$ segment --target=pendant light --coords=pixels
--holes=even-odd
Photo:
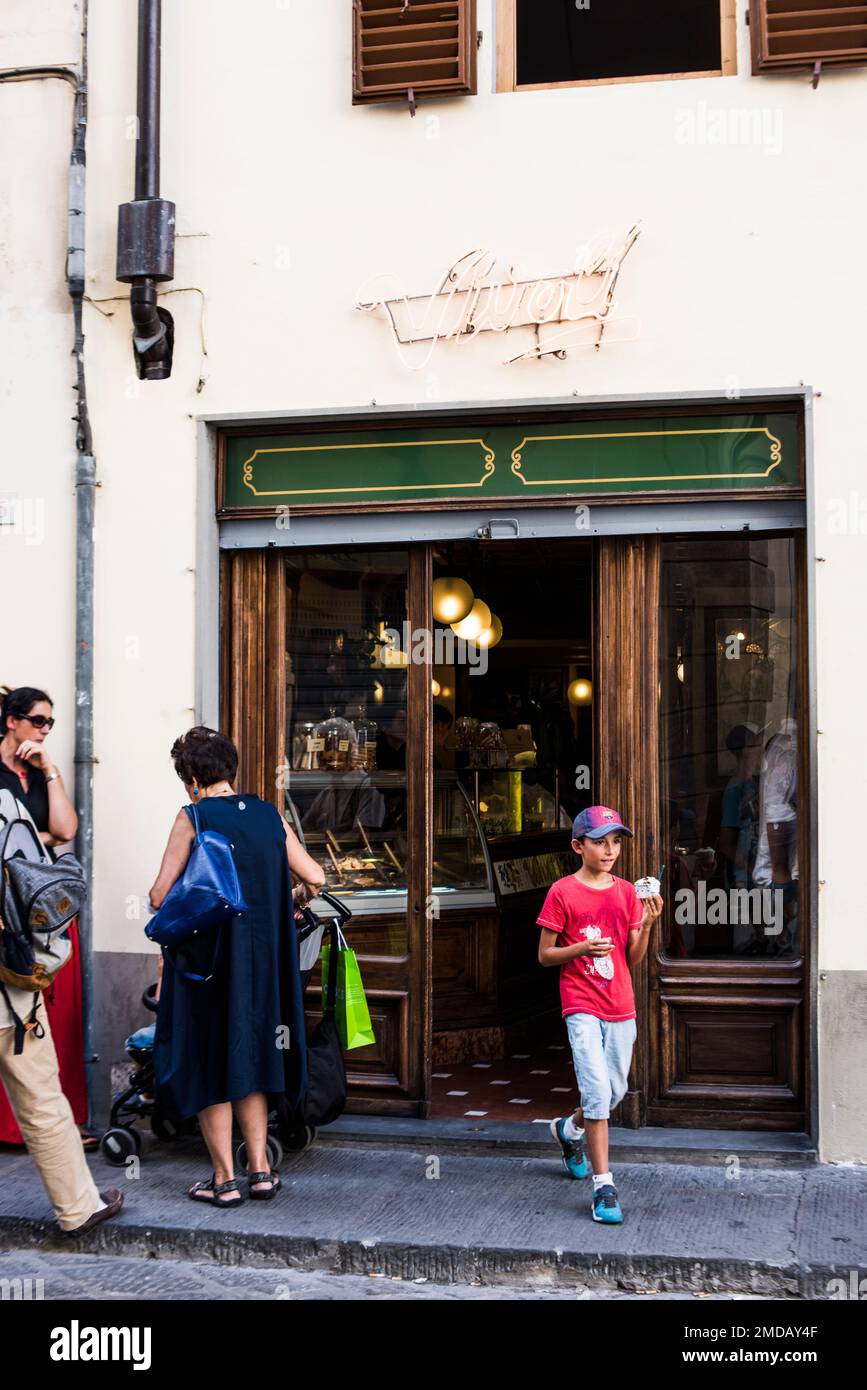
[[[471,610],[474,602],[474,596],[471,587],[465,580],[455,577],[436,578],[432,587],[432,608],[435,619],[444,624],[453,624],[467,617]]]
[[[577,706],[586,706],[592,704],[592,681],[580,677],[570,683],[567,690],[567,697],[569,702]]]
[[[460,621],[450,623],[452,630],[458,637],[471,642],[476,642],[483,631],[491,626],[492,616],[491,611],[487,604],[481,599],[475,599],[467,615]]]
[[[481,648],[491,649],[497,645],[503,636],[503,626],[501,620],[493,613],[489,625],[483,629],[475,641],[475,645]]]

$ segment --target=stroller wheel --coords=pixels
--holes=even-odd
[[[300,1122],[291,1132],[283,1135],[285,1146],[288,1152],[294,1155],[300,1154],[310,1147],[315,1140],[317,1133],[316,1128]]]
[[[173,1142],[178,1138],[192,1133],[195,1127],[195,1121],[175,1121],[164,1115],[154,1113],[151,1118],[151,1129],[158,1139],[164,1142]]]
[[[115,1127],[106,1131],[100,1142],[100,1149],[102,1156],[110,1165],[120,1167],[125,1166],[127,1159],[134,1155],[138,1156],[141,1152],[141,1137],[137,1131],[127,1127]]]
[[[268,1164],[271,1169],[278,1171],[283,1158],[283,1148],[279,1140],[274,1136],[269,1134],[266,1141],[266,1151]],[[246,1143],[242,1141],[238,1146],[235,1155],[236,1165],[239,1170],[247,1170],[247,1152]]]

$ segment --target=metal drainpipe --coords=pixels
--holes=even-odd
[[[137,106],[138,127],[136,147],[134,200],[119,207],[116,278],[131,285],[130,302],[133,325],[133,345],[138,377],[147,380],[167,379],[171,374],[174,331],[171,313],[157,305],[157,282],[172,280],[174,272],[175,205],[159,196],[160,168],[160,106],[161,0],[139,0],[138,27]]]
[[[0,70],[0,81],[63,79],[74,87],[73,137],[68,180],[66,281],[73,311],[76,407],[76,606],[74,798],[79,823],[75,849],[84,871],[86,887],[85,903],[79,917],[84,1055],[86,1066],[89,1122],[93,1113],[93,1063],[99,1060],[93,1051],[93,951],[92,947],[93,831],[93,679],[94,503],[97,482],[86,391],[82,309],[85,286],[85,148],[87,117],[87,64],[88,0],[82,0],[80,70],[54,65],[35,65]]]
[[[76,609],[75,632],[75,801],[79,823],[75,849],[84,869],[87,891],[79,922],[82,987],[82,1006],[89,1123],[93,1117],[93,1065],[97,1060],[93,1045],[93,784],[94,747],[93,726],[94,544],[96,469],[86,391],[82,308],[85,285],[85,186],[87,106],[87,36],[88,8],[85,0],[82,7],[81,64],[75,99],[74,134],[69,171],[67,281],[73,312],[77,402],[76,429]]]

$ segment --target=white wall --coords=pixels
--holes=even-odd
[[[73,86],[61,79],[0,83],[0,347],[0,498],[14,500],[11,525],[0,525],[0,589],[3,617],[0,650],[0,684],[40,686],[54,698],[57,726],[51,736],[53,751],[70,790],[73,784],[74,699],[75,448],[71,416],[75,408],[72,322],[64,275],[67,239],[67,180],[74,100]],[[4,0],[0,21],[0,70],[36,64],[75,65],[79,56],[77,7],[66,0],[53,0],[36,7],[24,0]]]

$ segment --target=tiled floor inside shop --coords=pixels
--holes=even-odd
[[[569,1047],[564,1043],[545,1046],[530,1053],[514,1053],[502,1060],[435,1066],[432,1073],[432,1116],[442,1118],[483,1118],[541,1124],[572,1111],[577,1104],[578,1094]]]

